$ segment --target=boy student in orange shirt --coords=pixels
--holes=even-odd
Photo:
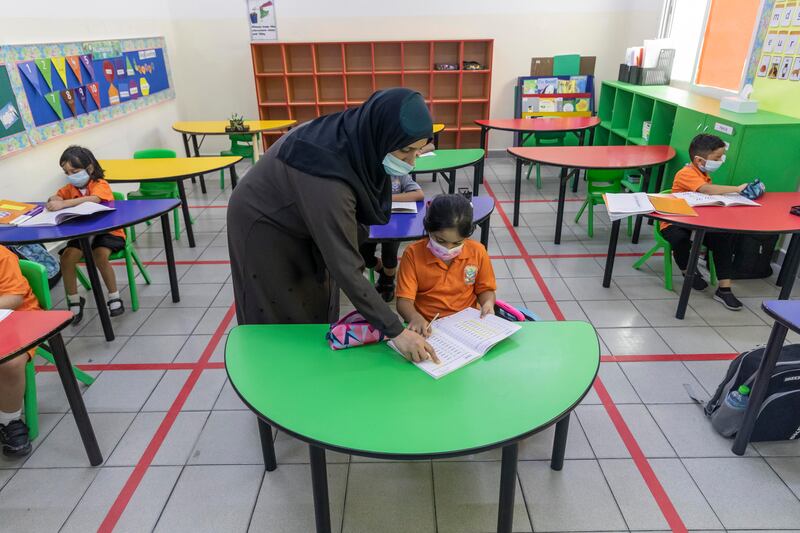
[[[104,172],[92,152],[85,148],[77,146],[69,146],[63,153],[59,162],[69,182],[48,199],[46,207],[51,211],[56,211],[85,202],[113,201],[114,197],[108,182],[103,179]],[[105,234],[96,235],[92,240],[91,245],[95,262],[108,290],[108,304],[110,316],[115,317],[124,313],[124,306],[118,292],[115,273],[109,261],[110,255],[123,249],[125,245],[125,234],[123,229],[117,229]],[[70,239],[61,253],[61,266],[68,306],[75,316],[72,324],[78,324],[82,319],[86,299],[77,295],[77,285],[76,268],[83,254],[78,241]]]
[[[31,450],[27,427],[21,418],[26,379],[25,370],[29,357],[18,356],[0,364],[0,444],[3,450],[3,454],[10,457],[27,455]],[[20,311],[39,310],[38,302],[20,268],[17,256],[0,244],[0,309],[10,309]]]
[[[429,322],[438,314],[441,318],[471,307],[480,309],[482,317],[494,313],[496,282],[491,262],[485,248],[479,242],[469,239],[474,230],[472,205],[463,195],[439,195],[428,205],[424,223],[428,237],[409,246],[403,254],[398,273],[397,294],[397,311],[408,324],[408,328],[426,337],[430,335]]]
[[[675,175],[671,192],[695,192],[710,194],[740,193],[748,185],[730,186],[712,184],[709,174],[720,168],[725,160],[726,145],[718,136],[706,134],[700,134],[693,139],[689,148],[690,162]],[[714,295],[714,300],[718,301],[728,309],[736,311],[741,310],[743,305],[734,295],[731,290],[732,260],[732,233],[709,233],[705,235],[703,243],[713,254],[719,285]],[[671,244],[675,261],[685,276],[691,245],[691,230],[661,222],[661,232],[665,239]],[[708,284],[701,276],[699,272],[695,272],[693,288],[701,291],[707,288]]]

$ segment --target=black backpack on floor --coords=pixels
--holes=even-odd
[[[777,365],[773,371],[763,403],[759,411],[751,438],[753,442],[797,439],[800,435],[800,344],[790,344],[782,348]],[[731,362],[725,377],[713,396],[704,406],[706,416],[712,417],[722,404],[730,391],[738,389],[740,385],[747,385],[752,388],[756,373],[764,355],[765,347],[760,347],[741,354]]]
[[[740,234],[735,237],[733,245],[732,279],[751,279],[766,278],[772,275],[771,261],[779,236],[775,234]]]

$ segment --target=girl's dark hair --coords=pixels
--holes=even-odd
[[[93,154],[89,149],[79,146],[74,145],[68,147],[62,154],[59,161],[59,165],[62,166],[68,162],[73,168],[80,169],[87,169],[91,164],[93,171],[90,175],[90,180],[96,180],[104,178],[104,171]]]
[[[429,233],[450,228],[455,228],[461,237],[469,237],[473,232],[475,227],[473,223],[473,209],[471,203],[463,195],[457,194],[449,194],[447,195],[437,195],[429,204],[423,221],[424,229]]]

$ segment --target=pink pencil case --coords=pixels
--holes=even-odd
[[[345,316],[335,323],[331,325],[326,337],[332,350],[338,350],[380,342],[384,340],[385,335],[367,322],[365,318],[358,311],[353,311]]]

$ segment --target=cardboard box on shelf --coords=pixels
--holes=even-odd
[[[553,57],[533,57],[531,61],[531,76],[553,76]],[[579,70],[579,75],[594,75],[596,60],[596,56],[581,56]]]

